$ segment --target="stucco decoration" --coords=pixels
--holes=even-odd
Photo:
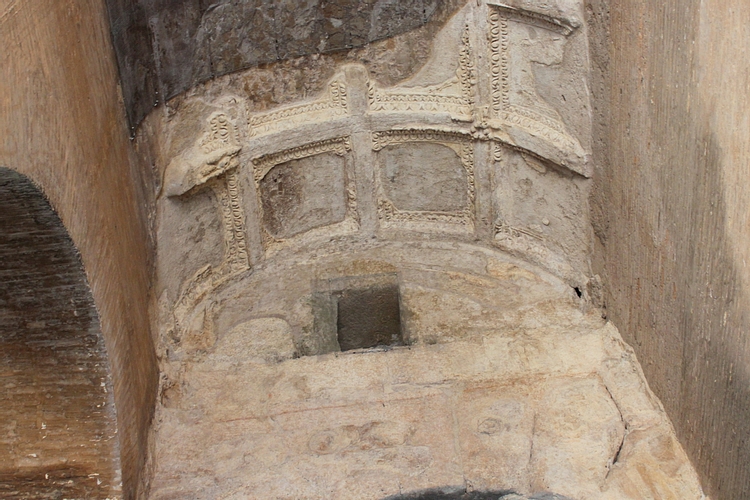
[[[251,114],[248,121],[249,131],[250,136],[262,135],[287,129],[303,123],[329,120],[333,117],[343,116],[348,113],[347,96],[347,85],[340,76],[329,83],[327,92],[320,98],[311,102],[292,105],[264,113]]]
[[[192,148],[175,158],[167,169],[167,174],[165,180],[165,195],[172,196],[182,195],[214,178],[219,176],[238,166],[237,156],[241,149],[236,128],[226,113],[219,112],[213,114],[208,118],[204,134],[195,143]]]
[[[368,102],[370,110],[374,112],[405,112],[414,111],[430,113],[441,113],[449,115],[452,119],[470,121],[472,116],[475,102],[476,82],[476,73],[475,60],[471,43],[470,18],[461,31],[457,67],[454,74],[442,82],[431,84],[414,85],[408,82],[401,86],[394,88],[380,88],[375,81],[368,81]],[[419,75],[415,79],[419,82]]]
[[[251,113],[250,96],[221,97],[220,88],[183,100],[184,117],[177,109],[164,130],[201,130],[192,143],[182,138],[166,144],[191,144],[175,152],[165,171],[164,194],[177,204],[205,186],[212,190],[223,225],[223,258],[221,264],[206,264],[183,284],[174,305],[181,331],[202,323],[192,315],[200,313],[210,324],[210,308],[202,303],[226,280],[250,270],[253,264],[282,249],[307,247],[334,238],[395,238],[416,233],[486,242],[550,269],[571,283],[586,284],[588,236],[585,231],[588,156],[565,123],[574,123],[576,130],[587,130],[585,107],[562,108],[547,96],[568,93],[571,79],[554,80],[554,76],[582,71],[566,56],[567,45],[582,33],[574,9],[551,9],[532,2],[499,3],[467,2],[434,37],[431,57],[413,77],[387,88],[363,64],[341,64],[321,94],[269,110]],[[541,81],[537,71],[539,66],[553,69]],[[184,125],[197,118],[204,121],[200,127]]]
[[[592,171],[586,164],[585,152],[576,138],[570,135],[558,112],[539,95],[533,69],[534,65],[552,66],[562,64],[567,38],[579,28],[578,22],[548,14],[541,9],[522,8],[491,1],[488,14],[490,53],[491,101],[489,127],[501,129],[508,135],[509,143],[551,160],[586,177],[590,177]]]
[[[164,135],[167,188],[160,197],[158,287],[176,296],[162,300],[162,404],[159,408],[155,493],[162,496],[191,494],[214,498],[382,498],[399,493],[460,484],[468,491],[513,490],[528,497],[549,489],[577,499],[633,498],[630,472],[658,459],[643,452],[657,435],[672,441],[669,425],[642,380],[630,353],[593,305],[589,257],[592,245],[588,213],[590,118],[588,110],[586,26],[577,21],[582,5],[574,0],[491,2],[473,0],[465,3],[433,37],[430,55],[411,76],[393,84],[365,60],[349,60],[327,70],[323,89],[266,109],[253,101],[252,87],[238,93],[237,81],[260,81],[273,72],[218,79],[186,96],[154,128]],[[646,473],[668,490],[698,500],[699,485],[680,450]],[[197,212],[215,207],[224,231],[204,231],[195,245]],[[187,263],[166,257],[179,245],[197,249]],[[619,450],[634,450],[632,462],[619,463]],[[286,80],[268,83],[283,90]]]
[[[438,223],[432,230],[448,231],[457,230],[473,231],[475,212],[474,146],[470,136],[457,133],[412,129],[373,133],[373,150],[378,152],[379,173],[376,177],[378,204],[378,213],[381,223],[386,227],[397,225],[424,229],[423,223]]]
[[[313,233],[308,236],[315,239],[317,233],[327,236],[356,232],[358,228],[356,187],[350,165],[351,138],[339,137],[308,144],[257,158],[253,160],[255,183],[258,193],[262,235],[264,246],[268,249],[282,245],[285,240],[303,233]]]

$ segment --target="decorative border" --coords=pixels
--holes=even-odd
[[[533,240],[544,243],[545,239],[543,234],[537,232],[527,228],[522,228],[511,226],[503,222],[496,222],[494,226],[494,233],[495,237],[518,238],[522,238],[528,240]]]
[[[352,151],[351,138],[347,136],[333,138],[315,142],[258,157],[252,161],[254,168],[254,178],[259,202],[261,202],[260,183],[263,179],[275,166],[290,161],[314,156],[326,153],[333,153],[341,157]],[[345,227],[354,226],[358,228],[356,184],[345,163],[347,210],[343,221],[321,227],[329,227],[340,226]],[[266,249],[283,242],[287,239],[278,239],[270,234],[263,225],[263,210],[262,203],[259,203],[259,219],[261,228],[263,244]],[[313,228],[302,234],[305,234],[320,228]],[[291,236],[296,239],[300,235]]]
[[[402,89],[379,89],[372,81],[368,81],[368,102],[370,110],[374,112],[402,112],[406,111],[437,112],[442,112],[470,119],[475,101],[476,71],[473,53],[470,42],[470,26],[468,22],[464,28],[461,38],[461,47],[459,57],[459,66],[456,71],[456,77],[441,84],[422,88],[411,91]],[[452,87],[458,87],[458,94],[453,94],[445,92]]]
[[[469,135],[457,132],[416,129],[394,130],[376,132],[372,134],[372,150],[378,152],[391,145],[398,145],[410,143],[433,143],[445,145],[450,144],[457,145],[460,149],[457,153],[467,174],[467,184],[468,202],[466,208],[457,212],[417,211],[407,211],[399,210],[385,195],[380,184],[380,176],[376,174],[378,215],[382,222],[387,226],[393,223],[433,222],[453,224],[468,227],[473,229],[475,220],[475,203],[476,193],[474,163],[474,143]]]
[[[567,37],[569,35],[579,27],[578,23],[570,21],[566,19],[555,17],[542,13],[520,8],[491,0],[487,3],[490,8],[503,13],[507,16],[512,16],[527,24],[559,33]]]
[[[550,266],[550,258],[552,254],[546,243],[545,237],[541,234],[530,229],[511,226],[502,221],[497,221],[494,226],[493,244],[504,250],[516,255],[522,256],[531,259],[544,267]]]
[[[306,115],[312,121],[321,113],[325,112],[326,116],[341,116],[349,114],[347,95],[347,88],[346,83],[340,80],[335,80],[328,85],[328,92],[325,98],[309,103],[296,105],[264,113],[250,115],[248,119],[249,129],[248,133],[250,137],[261,135],[281,130],[290,122],[297,122]]]
[[[251,268],[247,247],[245,219],[239,184],[238,168],[234,168],[220,177],[211,181],[209,185],[219,201],[223,225],[224,254],[221,264],[215,269],[210,264],[203,267],[192,278],[183,284],[182,291],[174,305],[173,314],[177,328],[181,335],[201,335],[211,328],[212,322],[208,304],[201,332],[191,332],[191,323],[199,312],[203,303],[212,291],[231,278]]]
[[[578,27],[566,21],[542,14],[503,5],[489,4],[490,43],[490,65],[492,109],[501,123],[519,127],[554,144],[561,149],[573,151],[581,150],[577,140],[568,134],[563,123],[527,107],[510,104],[509,67],[509,15],[522,22],[560,33],[566,36],[572,33]]]
[[[246,237],[245,219],[239,186],[239,178],[236,168],[224,175],[224,183],[214,183],[212,187],[218,199],[221,210],[224,228],[225,255],[220,274],[231,274],[249,269],[249,258],[247,250]]]
[[[470,41],[470,26],[468,22],[464,28],[461,38],[461,47],[459,55],[459,66],[457,70],[457,75],[465,105],[469,107],[473,107],[475,103],[474,88],[476,84],[476,71],[473,53]]]
[[[222,112],[211,114],[207,121],[209,127],[187,152],[175,157],[168,166],[165,174],[167,186],[167,196],[176,196],[183,195],[239,166],[238,156],[242,148],[240,144],[237,128],[228,116]]]
[[[229,118],[225,113],[217,113],[208,118],[209,130],[205,135],[200,142],[200,148],[203,153],[207,155],[224,148],[239,145],[239,137],[236,128]]]
[[[509,72],[508,49],[509,38],[508,25],[508,18],[500,15],[500,11],[490,6],[489,20],[490,26],[490,65],[492,104],[492,109],[497,113],[509,108],[510,104],[509,99]]]
[[[352,150],[351,141],[350,136],[322,140],[274,153],[264,155],[252,160],[254,168],[254,178],[257,187],[261,181],[273,167],[285,162],[312,156],[319,154],[331,152],[339,156],[343,156]]]
[[[413,129],[400,129],[372,132],[372,149],[377,152],[390,145],[418,142],[427,142],[440,143],[444,142],[459,143],[470,142],[471,139],[469,135],[463,132],[411,128]]]

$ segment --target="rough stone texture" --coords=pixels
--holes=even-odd
[[[114,404],[107,355],[93,299],[76,250],[64,227],[44,196],[28,179],[14,171],[0,167],[0,497],[5,498],[113,498],[121,496],[120,461]]]
[[[125,496],[136,496],[156,378],[148,321],[149,223],[158,226],[156,338],[162,367],[157,495],[185,497],[180,470],[196,470],[188,479],[197,491],[227,488],[239,498],[251,494],[242,472],[250,468],[268,493],[281,487],[274,473],[295,478],[286,487],[327,497],[422,488],[473,489],[466,476],[492,490],[499,469],[528,492],[547,487],[584,498],[693,498],[701,493],[691,469],[628,351],[613,332],[579,316],[569,301],[600,304],[602,280],[592,273],[587,198],[592,170],[596,178],[592,208],[597,249],[593,269],[605,279],[607,311],[642,355],[650,379],[665,401],[711,492],[722,499],[748,496],[747,389],[747,196],[740,190],[746,177],[748,77],[741,50],[747,45],[747,6],[740,1],[669,2],[656,7],[629,1],[614,5],[611,18],[604,2],[587,1],[586,21],[579,1],[363,2],[186,3],[115,0],[108,2],[129,116],[134,124],[162,97],[192,87],[143,122],[136,145],[141,164],[126,145],[101,3],[4,1],[0,8],[0,163],[25,172],[43,187],[83,255],[111,361],[122,451]],[[339,354],[340,346],[315,328],[315,303],[320,281],[379,274],[399,276],[406,348]],[[273,168],[324,154],[345,158],[345,215],[284,233],[266,232],[259,185]],[[376,167],[397,143],[424,149],[453,148],[466,171],[465,207],[422,197],[401,211],[383,191]],[[610,347],[571,349],[571,331]],[[276,60],[193,87],[218,73],[260,63],[264,53]],[[377,482],[372,463],[384,463],[390,483]],[[170,441],[204,453],[184,460]],[[458,418],[460,402],[488,404]],[[436,433],[426,431],[423,417],[434,416]],[[500,464],[497,447],[514,451]],[[594,72],[589,81],[589,33]],[[234,397],[247,406],[222,406]],[[307,437],[308,421],[320,432]],[[589,110],[589,82],[596,100]]]
[[[311,0],[254,0],[238,2],[225,2],[204,0],[174,1],[140,0],[107,0],[114,45],[118,60],[126,107],[133,129],[155,105],[210,79],[251,67],[312,54],[343,53],[375,41],[393,37],[421,27],[435,17],[440,18],[443,10],[453,2],[442,0],[341,0],[333,1]]]
[[[283,93],[284,76],[296,74],[288,62],[217,79],[185,94],[150,116],[137,139],[140,149],[149,151],[160,183],[157,195],[158,347],[162,379],[155,438],[153,498],[183,498],[187,493],[206,498],[375,498],[432,488],[478,491],[511,490],[527,495],[548,491],[579,499],[668,498],[702,498],[700,486],[657,400],[650,393],[628,348],[594,308],[599,282],[590,272],[591,239],[588,202],[591,170],[588,95],[587,31],[579,3],[571,1],[554,6],[544,2],[505,4],[467,2],[434,33],[424,62],[413,54],[409,78],[389,83],[374,65],[345,59],[308,68],[317,88],[309,94],[294,84]],[[353,290],[376,292],[389,279],[397,285],[402,345],[355,349],[340,334],[352,318],[338,310]],[[193,225],[196,196],[211,206],[223,229],[196,246]],[[237,82],[269,82],[259,93]],[[388,40],[396,54],[408,38]],[[189,259],[175,259],[185,246],[194,250]]]
[[[347,196],[346,191],[346,175],[344,159],[333,154],[321,154],[276,165],[263,179],[259,185],[259,195],[263,209],[263,224],[268,233],[277,238],[287,238],[310,230],[317,227],[325,226],[343,221],[346,215]]]
[[[157,418],[155,468],[151,498],[240,498],[381,498],[401,492],[446,486],[484,490],[512,490],[526,495],[549,490],[576,499],[702,498],[698,480],[676,441],[662,408],[648,389],[630,350],[596,312],[582,313],[582,301],[560,280],[495,251],[467,245],[413,243],[356,245],[334,242],[309,255],[282,254],[214,294],[216,337],[201,349],[184,348],[165,330],[160,350],[166,379]],[[293,358],[293,352],[276,349],[273,357],[246,357],[245,350],[226,347],[242,345],[233,322],[254,317],[241,328],[249,343],[274,331],[282,345],[288,345],[289,333],[297,345],[313,328],[311,297],[318,279],[331,280],[387,268],[397,272],[402,290],[431,289],[431,301],[407,292],[401,297],[404,327],[411,333],[409,346]],[[441,308],[434,299],[449,303],[463,297],[461,309]],[[442,327],[422,334],[435,323]],[[270,320],[280,327],[268,329]]]
[[[356,289],[346,289],[341,292],[337,302],[337,339],[341,351],[386,346],[403,345],[400,311],[399,290],[397,285],[389,285],[385,284]]]
[[[147,436],[158,379],[148,317],[149,301],[148,193],[140,190],[141,175],[128,144],[125,119],[118,95],[116,66],[111,48],[104,6],[100,1],[5,1],[0,2],[0,115],[0,164],[25,174],[41,187],[58,214],[80,254],[99,315],[112,373],[122,461],[124,495],[130,499],[134,496],[147,452]]]
[[[597,272],[602,272],[608,315],[635,349],[651,386],[664,403],[683,445],[701,474],[707,493],[718,499],[750,498],[750,378],[749,259],[748,220],[750,201],[747,186],[750,151],[750,75],[748,67],[750,5],[744,1],[721,1],[611,2],[611,12],[605,2],[589,2],[589,21],[594,29],[593,57],[599,80],[594,82],[599,163],[593,207],[597,246]]]

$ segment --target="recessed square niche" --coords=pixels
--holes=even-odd
[[[395,273],[362,276],[344,277],[318,282],[316,286],[317,290],[313,295],[314,327],[314,341],[310,343],[314,348],[312,354],[373,348],[384,346],[399,346],[405,344],[402,331],[398,277]]]
[[[372,145],[377,157],[376,185],[379,222],[382,228],[402,230],[454,232],[465,233],[473,231],[475,215],[474,143],[471,137],[457,132],[407,129],[373,132]]]
[[[435,143],[411,143],[386,146],[379,154],[380,164],[380,181],[384,194],[398,210],[413,212],[459,212],[466,209],[469,203],[467,171],[462,164],[461,159],[454,149],[444,145]]]
[[[262,205],[263,223],[265,229],[273,238],[286,239],[318,227],[327,226],[343,221],[347,214],[347,196],[345,162],[343,157],[333,153],[325,153],[289,161],[274,166],[260,181],[258,185]]]

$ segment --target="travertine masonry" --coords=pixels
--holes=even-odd
[[[550,491],[578,499],[702,498],[699,484],[659,404],[648,389],[634,357],[615,329],[595,312],[581,312],[582,302],[572,289],[554,277],[495,251],[469,245],[388,242],[363,245],[330,243],[309,254],[286,252],[213,293],[213,335],[199,343],[194,335],[183,337],[175,324],[163,325],[161,353],[165,377],[157,424],[153,499],[182,498],[189,492],[197,498],[382,498],[396,493],[438,487],[517,491],[526,494]],[[407,346],[298,357],[317,345],[313,299],[318,281],[335,281],[339,276],[369,276],[381,272],[397,272],[401,294],[401,313]]]

